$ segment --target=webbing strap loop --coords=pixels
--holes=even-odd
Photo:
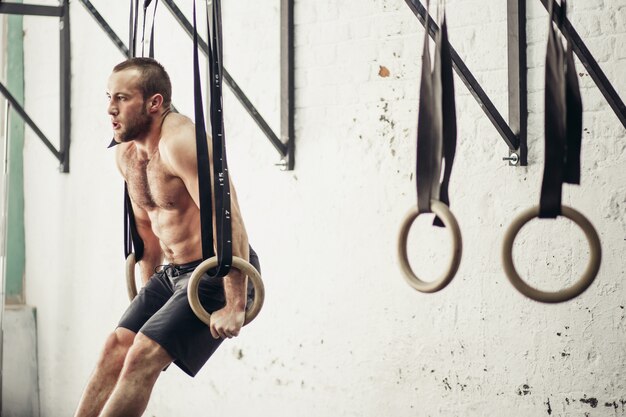
[[[440,89],[436,88],[440,83],[440,73],[437,69],[431,70],[431,60],[430,56],[428,27],[430,18],[429,1],[427,1],[426,31],[424,36],[422,60],[422,68],[420,88],[417,139],[416,179],[418,212],[431,213],[430,202],[439,184],[441,157],[441,115],[440,102],[441,98]],[[440,61],[436,59],[436,64]]]
[[[449,184],[456,151],[457,141],[456,111],[455,106],[455,96],[453,74],[452,61],[447,31],[447,23],[444,15],[443,21],[441,27],[439,41],[440,49],[439,54],[441,62],[441,97],[442,119],[442,132],[444,171],[439,194],[439,201],[450,207],[449,190]],[[444,227],[443,221],[437,216],[434,221],[433,225]]]
[[[213,189],[215,205],[216,230],[218,265],[215,270],[210,273],[211,276],[224,276],[228,273],[232,264],[232,227],[231,223],[230,186],[225,149],[222,92],[222,54],[221,9],[219,0],[212,0],[212,26],[207,24],[209,66],[210,115],[212,136],[213,170]],[[205,260],[215,256],[213,237],[213,210],[211,198],[211,189],[210,166],[206,132],[203,110],[198,47],[198,36],[196,20],[196,5],[194,0],[193,11],[194,43],[194,92],[196,136],[202,243],[202,255]],[[207,7],[207,23],[209,20]]]
[[[133,251],[134,246],[135,260],[139,260],[142,258],[144,250],[144,245],[142,240],[138,233],[131,202],[128,192],[127,184],[125,181],[124,186],[124,238],[125,258],[127,258]]]
[[[447,25],[444,13],[442,24],[436,36],[436,45],[433,69],[431,71],[431,61],[429,49],[429,27],[430,13],[427,12],[422,60],[417,139],[416,179],[417,197],[417,206],[420,213],[431,213],[431,200],[440,201],[449,206],[449,184],[456,146],[456,116],[451,56],[447,33]],[[442,158],[445,162],[444,177],[441,183],[441,172]],[[443,227],[443,222],[436,217],[434,225]],[[429,1],[426,8],[429,9]]]
[[[150,58],[154,58],[154,32],[156,16],[156,12],[158,4],[158,0],[155,0],[155,3],[153,11],[153,16],[151,28],[150,42],[149,49],[149,56]],[[149,5],[151,0],[147,0],[148,5]]]
[[[132,253],[134,248],[136,262],[142,259],[144,248],[143,242],[137,230],[132,204],[128,191],[127,183],[125,181],[124,186],[124,250],[125,260]],[[129,58],[136,57],[136,36],[138,21],[138,14],[139,0],[130,0],[129,27]],[[113,144],[113,140],[109,146],[110,148]]]
[[[407,282],[416,290],[429,293],[439,291],[449,284],[458,270],[462,253],[462,239],[458,223],[449,209],[449,183],[455,154],[457,130],[452,65],[445,13],[443,13],[442,23],[436,35],[436,44],[433,69],[431,69],[429,46],[430,14],[428,1],[423,48],[418,121],[416,171],[417,207],[412,207],[402,224],[399,236],[398,251],[401,269]],[[414,273],[408,260],[407,246],[410,227],[421,213],[435,213],[433,225],[447,228],[452,236],[452,259],[445,273],[439,278],[433,281],[423,281]],[[445,161],[444,175],[441,182],[441,160]]]
[[[153,16],[151,28],[149,50],[149,57],[154,59],[154,32],[156,12],[158,4],[158,0],[155,0],[155,3],[153,11]],[[145,56],[144,50],[145,42],[145,30],[147,14],[147,10],[153,0],[144,0],[143,9],[143,15],[142,38],[141,42],[142,46],[142,56]]]
[[[129,55],[129,59],[136,56],[136,36],[138,28],[139,4],[139,0],[130,0],[130,8],[129,31],[129,49],[128,47]]]
[[[561,214],[562,183],[580,184],[580,158],[582,135],[582,103],[571,43],[565,48],[552,22],[554,10],[550,2],[549,12],[550,18],[546,59],[545,106],[545,162],[540,199],[539,218],[554,218]],[[562,0],[560,13],[557,20],[559,25],[563,22],[566,11],[566,2]]]

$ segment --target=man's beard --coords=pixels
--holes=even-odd
[[[140,113],[126,121],[124,130],[120,132],[119,141],[124,142],[128,142],[133,140],[149,130],[152,121],[146,110],[142,104],[142,109]]]

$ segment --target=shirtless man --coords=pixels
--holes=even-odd
[[[251,298],[251,291],[246,291],[246,277],[234,269],[223,279],[203,279],[199,289],[202,305],[212,314],[210,327],[203,324],[194,314],[187,301],[187,283],[192,271],[202,258],[198,182],[194,123],[188,118],[170,111],[171,87],[168,75],[160,64],[150,58],[133,58],[116,65],[108,81],[108,112],[111,118],[115,141],[119,143],[116,154],[117,166],[127,183],[138,231],[144,243],[144,254],[139,263],[144,286],[121,319],[118,326],[108,338],[95,370],[86,387],[75,415],[79,417],[141,416],[146,407],[154,384],[163,369],[173,362],[192,377],[196,374],[224,339],[237,336],[244,322],[246,302]],[[259,268],[257,256],[249,247],[235,192],[231,189],[231,213],[233,237],[233,255],[249,260],[255,267]]]

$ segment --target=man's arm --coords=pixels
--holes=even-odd
[[[163,255],[159,240],[153,233],[150,220],[147,213],[142,209],[138,207],[133,203],[133,210],[138,233],[144,244],[144,249],[142,259],[138,262],[141,272],[142,285],[146,285],[151,276],[154,274],[155,268],[163,262]]]
[[[168,160],[175,174],[181,178],[194,202],[199,208],[199,191],[195,137],[195,127],[190,121],[177,127],[176,131],[167,137],[165,143]],[[210,327],[213,337],[233,337],[238,335],[245,317],[245,308],[247,296],[247,277],[236,269],[232,268],[228,275],[224,277],[224,287],[226,302],[226,306],[222,309],[213,313]],[[238,203],[235,189],[231,181],[230,187],[232,236],[232,251],[234,256],[249,260],[249,252],[248,239]],[[207,139],[209,149],[211,168],[212,173],[212,144],[210,138]],[[216,242],[215,211],[213,217],[214,242]],[[214,184],[210,184],[212,190]]]
[[[139,207],[131,201],[131,202],[138,233],[144,244],[144,252],[142,258],[138,263],[140,267],[142,284],[145,285],[153,274],[156,267],[162,263],[163,255],[159,240],[153,233],[150,219],[147,212]],[[125,178],[125,172],[124,153],[127,152],[127,144],[122,144],[117,146],[116,153],[116,165],[123,178]]]

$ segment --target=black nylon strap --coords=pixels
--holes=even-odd
[[[212,82],[211,97],[211,121],[213,141],[214,169],[214,185],[216,205],[218,258],[219,262],[217,275],[222,276],[228,273],[232,264],[232,234],[231,211],[230,184],[225,145],[222,91],[223,83],[223,54],[221,8],[221,0],[213,0],[213,39],[212,58],[209,62],[211,69],[210,73]]]
[[[222,49],[220,7],[219,0],[213,0],[213,32],[211,37],[211,28],[208,24],[208,44],[210,79],[209,86],[211,98],[210,113],[212,133],[213,153],[213,190],[215,202],[216,229],[218,265],[215,271],[210,272],[212,276],[223,276],[228,273],[232,264],[232,234],[230,212],[230,189],[225,149],[222,103],[222,68],[221,53]],[[194,39],[194,95],[199,191],[203,259],[207,259],[215,255],[213,244],[213,227],[212,222],[213,210],[211,198],[211,189],[210,166],[202,99],[198,50],[198,37],[196,19],[196,5],[194,0],[193,13]]]
[[[138,25],[139,9],[139,0],[130,0],[130,8],[129,31],[129,57],[136,57],[136,45]]]
[[[428,31],[430,16],[427,12],[423,49],[418,122],[416,171],[417,202],[418,212],[423,213],[431,212],[430,203],[432,199],[442,201],[449,206],[449,185],[456,147],[456,117],[452,65],[445,14],[440,28],[437,34],[433,69],[431,71],[431,62],[429,48],[429,35]],[[440,184],[442,157],[445,163],[443,180]],[[443,222],[436,217],[433,224],[437,226],[443,226]]]
[[[133,0],[128,1],[130,5],[129,18],[129,29],[128,56],[129,58],[134,56],[134,49],[133,47],[134,43],[134,34],[133,27],[134,19],[134,15]]]
[[[440,31],[441,36],[439,41],[441,61],[442,125],[443,154],[444,166],[444,174],[440,189],[439,200],[450,207],[449,190],[449,184],[456,151],[457,137],[455,98],[452,62],[450,51],[450,46],[447,31],[447,23],[444,15]],[[433,224],[442,228],[444,225],[439,217],[435,217]]]
[[[124,186],[124,249],[125,259],[129,254],[133,252],[133,247],[135,254],[135,260],[138,261],[142,259],[144,251],[144,244],[137,230],[136,223],[131,201],[129,196],[127,183],[125,181]],[[136,51],[136,38],[138,19],[138,9],[139,5],[138,0],[130,0],[129,39],[129,58],[135,57]],[[145,8],[144,10],[144,31],[145,29]],[[115,143],[113,139],[109,147]],[[149,5],[149,0],[147,0]]]
[[[142,258],[144,250],[144,245],[142,240],[138,233],[131,201],[128,192],[127,184],[125,181],[124,186],[124,234],[125,258],[133,252],[133,247],[134,245],[135,259],[137,262]]]
[[[196,5],[194,0],[193,9],[193,23],[194,27],[193,40],[194,49],[193,54],[194,103],[197,158],[199,193],[199,197],[202,243],[202,254],[204,260],[214,256],[213,240],[212,205],[210,187],[211,180],[210,171],[210,165],[204,116],[202,102],[199,59],[197,44],[198,33],[196,27]],[[207,193],[207,186],[209,189]]]
[[[420,89],[417,140],[416,178],[418,212],[423,213],[431,212],[430,201],[433,197],[436,182],[438,187],[441,157],[437,153],[438,148],[441,153],[441,133],[440,90],[435,87],[439,79],[437,68],[431,72],[431,63],[429,47],[429,35],[427,29],[425,33],[422,60],[422,69]],[[428,28],[430,15],[428,11],[425,28]],[[436,53],[435,62],[435,67],[439,59]],[[427,2],[427,10],[429,10],[429,2]],[[439,97],[436,96],[439,91]]]
[[[566,155],[563,179],[565,183],[576,184],[580,184],[580,159],[582,136],[582,119],[583,111],[581,95],[578,79],[578,75],[575,66],[572,45],[568,43],[565,55],[565,79],[566,127]],[[566,11],[566,1],[563,0],[561,4],[561,22],[564,22]]]
[[[144,47],[145,45],[145,28],[146,24],[147,8],[150,3],[150,0],[146,0],[148,1],[144,1],[143,8],[143,20],[142,27],[141,48],[141,56],[144,57],[145,55]]]
[[[553,7],[550,2],[549,12],[550,18],[546,59],[545,114],[545,162],[540,199],[539,218],[554,218],[561,214],[562,186],[564,182],[578,184],[580,180],[580,155],[582,135],[582,105],[571,45],[565,51],[561,40],[552,22]],[[558,20],[560,25],[565,14],[566,4],[562,0],[561,7],[561,13]]]
[[[155,26],[156,12],[158,4],[158,0],[155,0],[155,3],[153,11],[153,17],[151,29],[150,41],[149,52],[149,56],[150,58],[154,58],[154,30]],[[151,0],[147,0],[148,5],[150,4]]]
[[[143,7],[143,14],[142,37],[141,43],[142,47],[142,56],[145,56],[144,48],[145,44],[145,30],[147,14],[147,10],[153,0],[144,0]],[[153,18],[151,28],[150,40],[149,51],[149,57],[154,59],[154,27],[155,23],[156,11],[158,3],[158,0],[155,0],[155,5],[153,11]]]

